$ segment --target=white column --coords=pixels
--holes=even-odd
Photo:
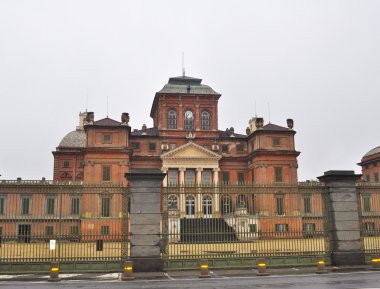
[[[213,184],[215,188],[214,190],[213,201],[213,217],[217,218],[221,216],[220,209],[220,200],[219,191],[217,187],[218,185],[218,178],[220,169],[218,168],[214,168],[213,171]]]
[[[196,190],[196,217],[199,218],[203,217],[202,206],[202,190],[200,186],[201,186],[202,182],[202,174],[203,168],[197,168],[196,171],[196,183],[198,187]]]
[[[163,168],[161,169],[162,173],[165,173],[166,175],[163,180],[163,187],[167,187],[168,185],[168,177],[167,172],[168,174],[168,170],[167,168]]]
[[[202,184],[202,174],[203,168],[197,168],[196,171],[196,182],[197,186],[201,186]]]
[[[214,168],[213,171],[213,185],[216,186],[218,185],[218,181],[219,173],[220,169],[218,168]]]
[[[183,218],[185,215],[185,194],[183,186],[184,186],[184,182],[185,178],[184,174],[186,170],[185,168],[179,168],[179,184],[177,185],[181,186],[180,191],[179,203],[180,214],[180,218]]]
[[[186,168],[182,168],[184,167],[180,168],[179,169],[179,184],[180,186],[184,186],[185,180],[185,174]]]

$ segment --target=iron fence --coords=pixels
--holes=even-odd
[[[165,259],[230,258],[237,258],[267,256],[314,255],[325,255],[329,250],[329,245],[327,233],[324,194],[322,185],[318,183],[301,183],[297,185],[270,185],[266,186],[252,185],[224,185],[216,187],[190,187],[184,186],[164,187],[162,200],[163,234],[167,244],[163,253]]]
[[[372,254],[380,254],[380,183],[358,183],[357,186],[359,210],[360,229],[362,238],[363,246],[365,253]]]
[[[128,193],[125,187],[113,184],[91,185],[85,185],[81,183],[63,183],[43,181],[30,182],[0,182],[0,263],[15,262],[86,261],[99,261],[122,260],[127,259],[128,255]],[[51,240],[57,244],[52,246]]]

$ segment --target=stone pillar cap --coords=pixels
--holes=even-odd
[[[326,171],[323,176],[317,177],[320,181],[324,182],[328,181],[349,180],[353,180],[355,181],[361,178],[362,176],[362,174],[354,174],[356,173],[352,170],[329,170],[331,171]]]

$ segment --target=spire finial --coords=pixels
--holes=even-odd
[[[182,75],[184,78],[185,74],[184,59],[184,52],[182,52]]]
[[[108,106],[109,104],[108,99],[108,95],[107,98],[107,119],[108,117]]]

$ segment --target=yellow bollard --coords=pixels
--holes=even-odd
[[[316,274],[324,274],[329,272],[326,270],[324,258],[322,257],[317,257],[317,269]]]
[[[211,276],[209,270],[208,261],[204,259],[201,259],[200,262],[200,273],[199,278],[210,278]]]
[[[51,263],[50,272],[50,278],[47,280],[50,282],[56,282],[60,281],[59,274],[59,263],[57,262],[53,262]]]
[[[372,266],[371,270],[376,270],[376,271],[380,270],[380,258],[379,256],[375,256],[371,258],[371,262]]]
[[[133,276],[133,265],[132,261],[125,261],[124,264],[123,271],[121,279],[123,281],[128,281],[136,279]]]
[[[270,274],[267,271],[267,265],[264,258],[259,258],[258,261],[257,265],[257,269],[258,271],[257,276],[267,276]]]

